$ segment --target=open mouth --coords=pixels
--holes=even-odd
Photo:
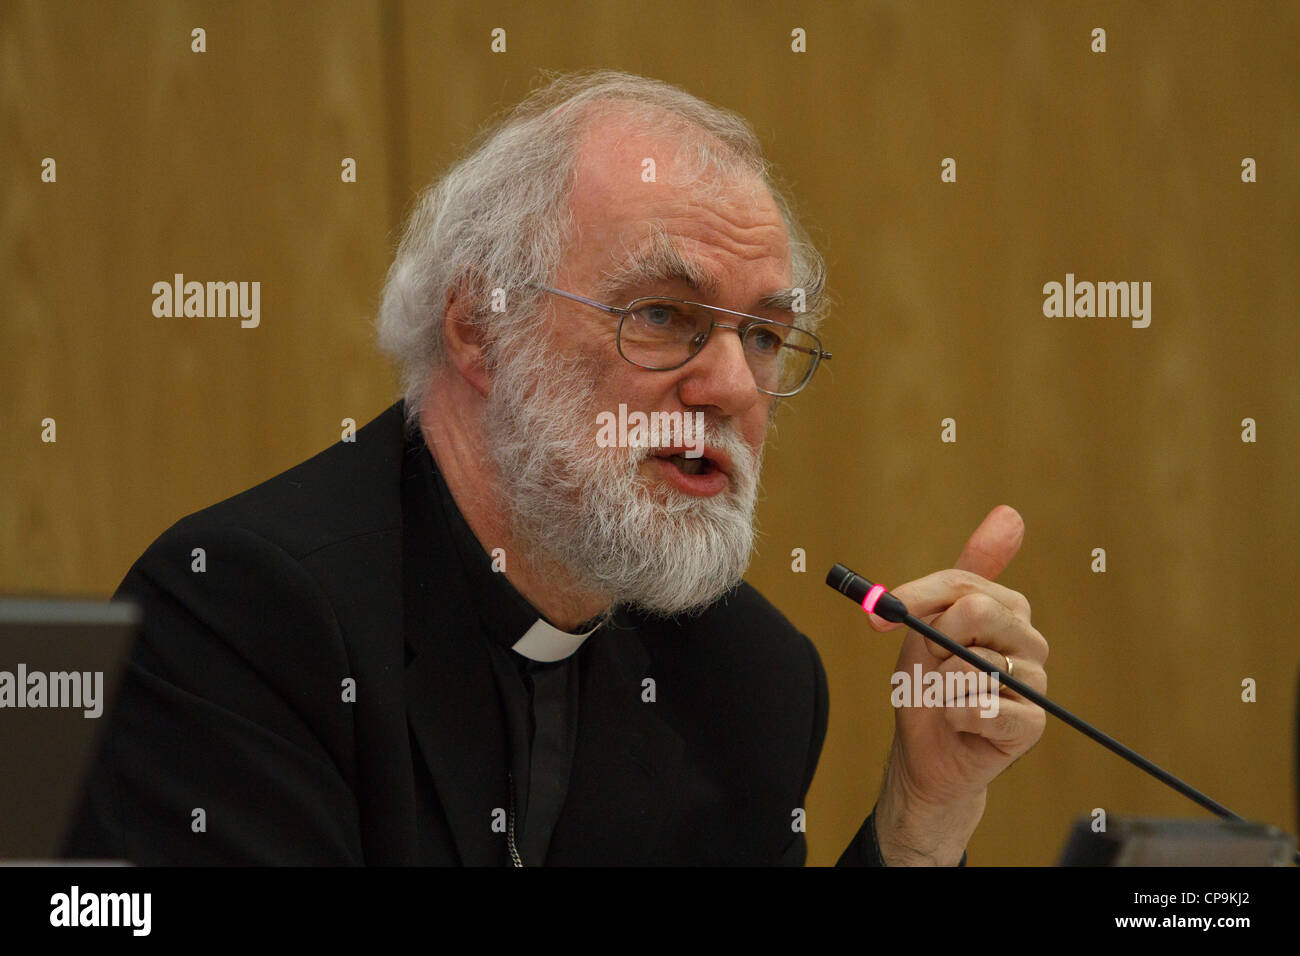
[[[671,486],[688,495],[708,497],[724,492],[730,485],[730,460],[724,451],[706,445],[701,456],[695,457],[689,456],[685,453],[696,449],[663,449],[651,458],[660,472],[662,478]]]
[[[731,485],[732,460],[724,449],[707,444],[700,446],[681,446],[664,448],[652,453],[648,461],[652,468],[667,485],[685,494],[700,497],[711,497],[726,492]]]
[[[706,475],[717,471],[716,465],[707,457],[688,458],[683,454],[673,454],[663,459],[673,465],[685,475]]]

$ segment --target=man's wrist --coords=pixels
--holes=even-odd
[[[888,867],[889,865],[884,858],[880,848],[878,836],[875,828],[876,810],[874,807],[866,822],[863,842],[866,846],[861,852],[865,854],[863,858],[869,861],[867,865],[882,867]],[[957,866],[965,868],[968,864],[968,854],[964,849]],[[836,865],[844,865],[842,861]]]
[[[986,798],[986,791],[947,804],[935,805],[908,793],[905,784],[899,780],[898,771],[892,760],[881,795],[872,814],[872,833],[880,858],[885,866],[958,866],[964,860],[966,847],[983,814]]]

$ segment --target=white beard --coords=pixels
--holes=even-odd
[[[611,609],[619,603],[666,616],[705,608],[738,583],[748,565],[754,541],[754,511],[762,454],[755,454],[729,421],[706,420],[704,441],[728,453],[732,463],[727,490],[711,497],[693,496],[647,478],[638,471],[638,464],[653,453],[650,448],[601,448],[596,441],[597,411],[592,397],[599,379],[598,363],[590,357],[556,358],[544,344],[536,340],[501,350],[507,356],[496,370],[483,422],[490,455],[497,470],[512,529],[536,564],[560,566],[581,590],[608,598]]]

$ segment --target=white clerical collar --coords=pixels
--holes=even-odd
[[[525,657],[538,662],[555,662],[569,657],[579,649],[588,636],[596,631],[600,625],[582,634],[572,634],[559,630],[544,620],[539,618],[513,646],[513,650]]]

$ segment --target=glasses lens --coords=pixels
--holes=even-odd
[[[743,336],[746,359],[759,388],[771,393],[786,394],[795,392],[806,383],[820,355],[819,342],[812,334],[782,323],[774,322],[753,322],[746,327]]]
[[[681,365],[698,352],[707,338],[711,323],[706,311],[689,303],[668,299],[640,299],[631,305],[631,312],[621,321],[619,347],[624,357],[635,364],[652,369],[670,369]]]
[[[708,339],[715,315],[708,308],[673,299],[647,298],[634,301],[620,324],[618,348],[625,359],[646,369],[673,369],[681,366],[695,355]],[[812,334],[781,322],[756,319],[744,325],[742,339],[745,357],[757,385],[763,391],[778,395],[794,394],[805,385],[820,358],[820,342]],[[735,317],[719,312],[720,319],[727,325]]]

